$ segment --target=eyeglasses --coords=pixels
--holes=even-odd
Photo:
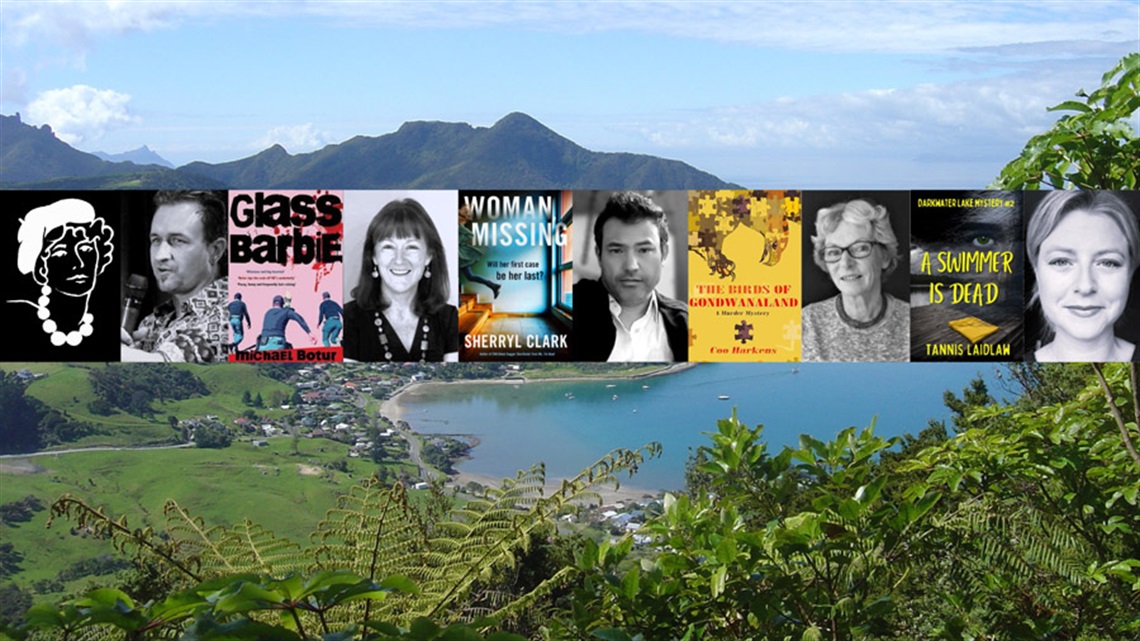
[[[852,258],[859,259],[869,256],[874,246],[881,246],[884,244],[874,241],[858,241],[846,247],[826,247],[820,251],[823,260],[827,263],[834,263],[839,261],[845,252],[851,255]]]

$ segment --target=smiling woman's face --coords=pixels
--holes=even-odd
[[[386,292],[403,293],[416,288],[423,277],[425,271],[431,260],[424,241],[415,237],[379,239],[374,246],[374,258],[383,288]]]
[[[875,242],[871,225],[866,223],[853,223],[843,219],[825,241],[824,248],[848,248],[859,243],[871,243],[871,253],[861,258],[854,258],[849,251],[844,251],[837,262],[826,263],[830,277],[840,293],[850,296],[879,294],[882,288],[883,264],[882,250]]]
[[[62,238],[45,249],[45,265],[49,284],[56,291],[68,296],[78,297],[86,295],[94,288],[95,280],[99,270],[100,260],[97,241],[84,238],[82,234],[72,230],[65,234]]]
[[[1128,245],[1119,226],[1108,215],[1077,209],[1065,215],[1041,245],[1035,266],[1038,294],[1043,313],[1057,336],[1083,341],[1091,341],[1113,331],[1113,325],[1121,316],[1127,303],[1132,271]]]

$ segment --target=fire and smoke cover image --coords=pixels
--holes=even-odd
[[[571,305],[572,295],[570,230],[572,191],[459,191],[458,196],[459,254],[459,355],[461,361],[554,361],[571,359]]]
[[[708,362],[799,362],[801,351],[801,277],[802,217],[800,193],[795,191],[722,191],[690,191],[688,213],[690,360]]]
[[[342,360],[340,328],[343,314],[343,191],[229,191],[229,251],[230,269],[228,313],[231,335],[231,362],[267,361],[282,362],[325,362]]]
[[[911,361],[1005,361],[1022,359],[1024,340],[1023,310],[1024,242],[1021,234],[1022,220],[1021,193],[1012,191],[916,191],[912,193],[911,246],[909,258],[911,281]]]

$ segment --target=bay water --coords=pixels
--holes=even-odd
[[[764,424],[763,437],[772,453],[798,442],[800,433],[827,440],[848,426],[865,427],[874,421],[876,434],[884,436],[916,435],[933,419],[948,419],[950,412],[942,403],[945,389],[960,394],[973,378],[982,377],[995,397],[1004,394],[996,373],[999,365],[983,363],[806,363],[802,364],[700,364],[682,372],[643,379],[444,385],[420,386],[399,397],[403,417],[416,432],[432,434],[470,434],[480,439],[470,458],[456,466],[462,471],[503,478],[543,460],[549,478],[570,477],[615,448],[635,449],[653,440],[663,444],[663,456],[642,466],[636,475],[622,484],[651,491],[684,487],[684,464],[692,451],[710,441],[704,433],[716,430],[716,420],[729,417],[735,407],[738,418],[750,426]]]

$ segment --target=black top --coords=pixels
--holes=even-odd
[[[606,361],[613,350],[616,339],[616,332],[609,307],[609,294],[601,282],[582,278],[574,286],[574,331],[575,339],[573,344],[575,359],[582,361]],[[688,360],[688,309],[686,304],[658,293],[656,299],[674,361],[683,362]]]
[[[405,348],[382,312],[380,328],[375,324],[375,313],[361,309],[355,300],[344,304],[344,323],[343,346],[345,358],[365,362],[382,362],[390,360],[394,362],[442,362],[445,354],[458,351],[458,312],[456,307],[446,304],[434,313],[425,315],[419,324],[409,350]],[[385,357],[386,351],[380,339],[381,330],[387,338],[387,352],[391,354],[391,359]],[[426,337],[427,343],[426,355],[421,353],[421,345]],[[425,336],[425,319],[428,332]]]

